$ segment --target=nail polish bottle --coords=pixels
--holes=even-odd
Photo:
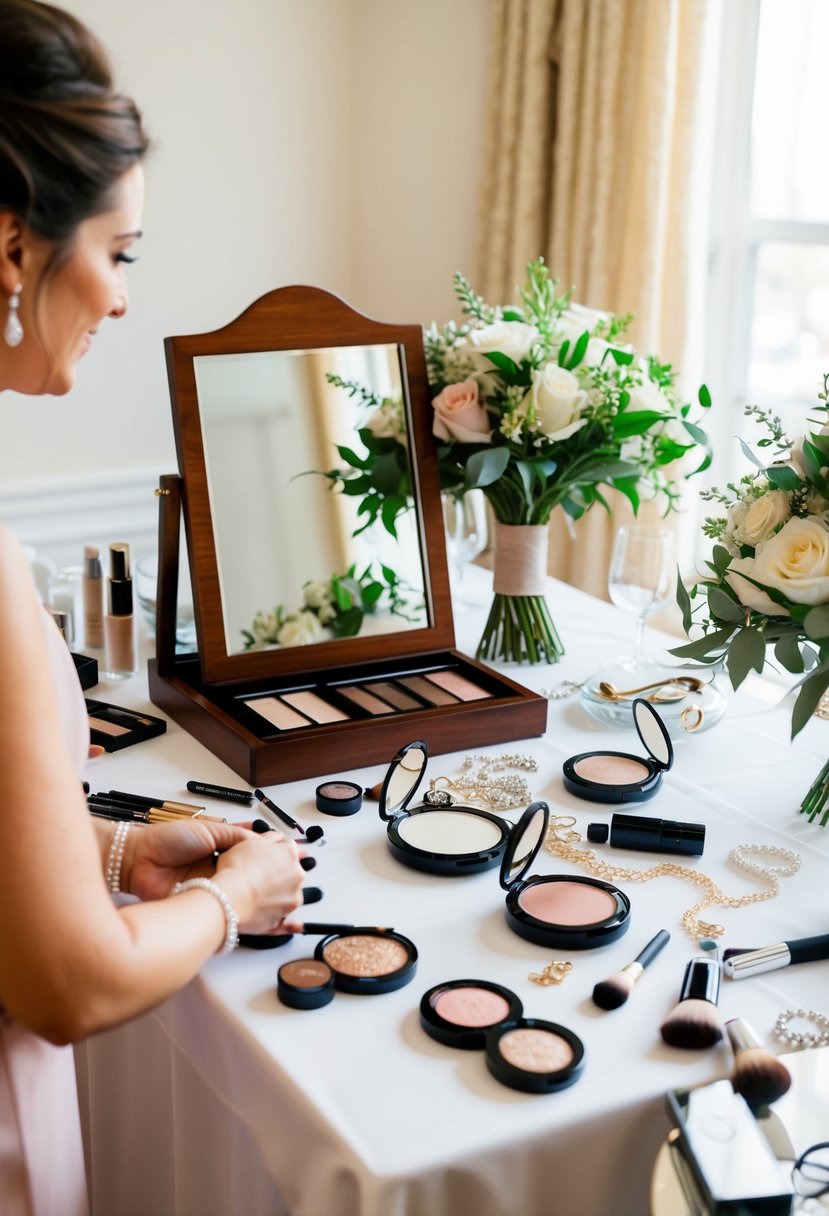
[[[110,575],[107,581],[107,612],[104,617],[105,669],[102,674],[108,679],[125,679],[135,674],[137,670],[134,636],[133,600],[132,581],[129,570],[129,547],[125,544],[111,544],[110,549]]]
[[[84,635],[86,648],[102,649],[104,645],[103,626],[103,573],[98,548],[93,546],[84,546],[84,555],[82,585],[83,597]]]

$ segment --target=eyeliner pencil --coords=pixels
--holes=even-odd
[[[90,804],[89,809],[92,816],[113,820],[140,823],[181,822],[181,818],[168,812],[156,809],[136,809],[129,811]]]
[[[122,801],[149,808],[158,807],[169,810],[182,810],[192,813],[199,810],[204,811],[205,807],[201,805],[161,799],[115,790],[109,790],[109,796]]]
[[[145,807],[104,796],[91,796],[87,799],[89,810],[112,812],[113,817],[117,816],[128,820],[140,813],[153,811],[164,815],[164,821],[180,822],[192,819],[198,819],[206,822],[217,823],[227,823],[225,818],[206,815],[199,811],[187,812],[157,805]],[[155,819],[151,822],[156,822],[161,820]]]

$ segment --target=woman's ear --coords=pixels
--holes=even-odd
[[[0,210],[0,291],[7,296],[11,295],[20,283],[21,269],[23,258],[24,230],[21,222],[12,212]]]

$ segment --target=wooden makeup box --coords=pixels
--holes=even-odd
[[[165,344],[180,474],[160,478],[156,658],[148,664],[151,700],[251,784],[266,785],[388,762],[400,746],[419,738],[436,754],[541,735],[546,728],[547,700],[455,649],[437,461],[421,328],[370,321],[322,289],[297,286],[270,291],[224,328],[204,334],[167,338]],[[243,646],[256,613],[272,613],[279,604],[287,615],[304,606],[305,584],[346,573],[355,561],[357,570],[393,567],[412,591],[413,612],[367,614],[356,636],[332,637],[329,630],[311,643]],[[360,451],[359,431],[382,400],[402,401],[401,427],[414,507],[397,520],[397,536],[391,536],[379,520],[355,536],[365,518],[355,511],[360,500],[338,491],[320,472],[344,466],[339,447]],[[197,653],[176,653],[175,626],[182,514],[187,542],[197,638]],[[371,389],[371,400],[331,382],[335,378]]]

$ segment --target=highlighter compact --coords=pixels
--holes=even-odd
[[[600,751],[578,754],[565,761],[563,767],[563,783],[570,792],[582,799],[609,804],[647,800],[655,795],[662,783],[663,774],[672,767],[674,756],[672,744],[667,730],[659,715],[648,701],[639,698],[634,701],[632,712],[634,725],[648,755],[642,756],[612,751]]]
[[[449,876],[477,873],[498,865],[504,854],[513,825],[482,809],[457,805],[445,790],[427,792],[421,805],[409,807],[424,774],[428,757],[428,747],[424,741],[415,741],[400,749],[391,762],[382,786],[379,802],[379,814],[386,823],[388,847],[395,858],[406,866],[434,874]]]

